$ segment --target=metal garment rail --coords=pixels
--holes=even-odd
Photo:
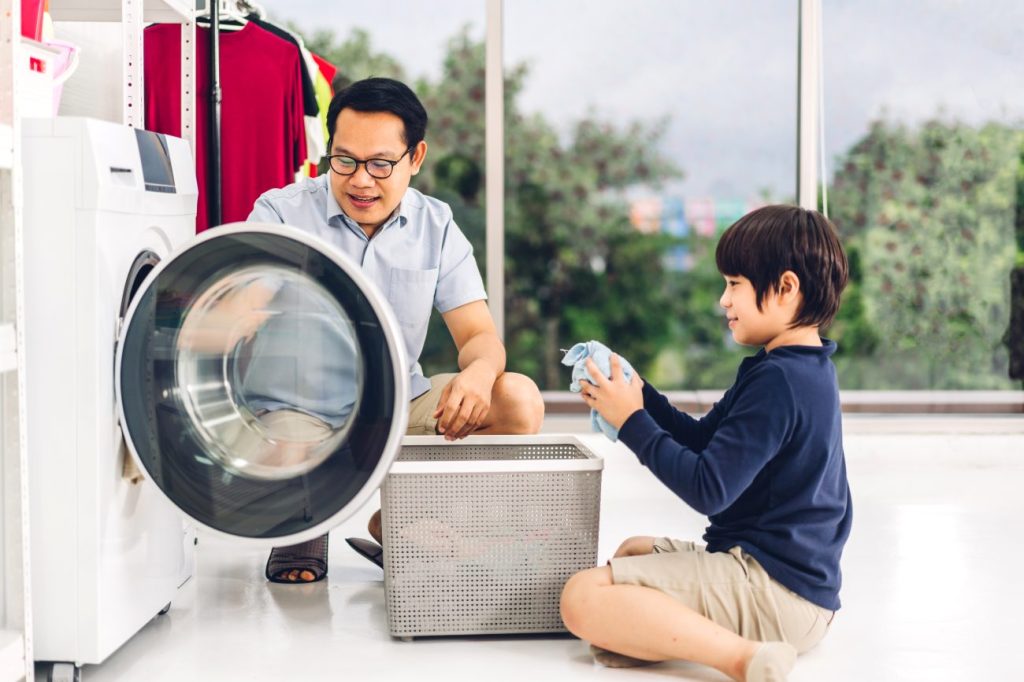
[[[214,227],[222,223],[221,197],[221,145],[220,132],[222,95],[219,76],[219,41],[220,5],[219,0],[210,0],[210,58],[209,63],[210,91],[209,96],[210,100],[208,128],[208,157],[209,169],[207,205],[208,213],[208,227]]]

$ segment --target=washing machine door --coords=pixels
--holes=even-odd
[[[142,471],[174,505],[200,526],[215,533],[260,544],[290,544],[320,535],[350,516],[377,490],[400,446],[407,420],[408,372],[396,321],[382,295],[353,263],[324,242],[294,227],[240,223],[208,231],[156,266],[138,290],[122,325],[116,358],[116,387],[122,427],[129,449]]]

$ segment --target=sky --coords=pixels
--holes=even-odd
[[[589,112],[614,123],[671,118],[662,151],[683,167],[686,177],[663,191],[677,196],[752,199],[766,189],[775,200],[795,195],[797,78],[798,0],[506,0],[504,4],[504,57],[507,65],[525,62],[531,67],[519,104],[526,112],[540,112],[563,133]],[[1024,121],[1024,1],[990,0],[972,3],[956,0],[823,0],[823,42],[826,166],[865,133],[871,120],[880,116],[914,125],[937,115],[975,123],[987,120]],[[367,29],[376,48],[393,54],[412,76],[437,77],[447,39],[468,23],[474,37],[483,38],[486,0],[378,0],[372,4],[335,0],[265,0],[261,4],[276,21],[289,20],[306,29],[330,28],[342,37],[355,27]]]

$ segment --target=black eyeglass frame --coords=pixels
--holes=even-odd
[[[373,158],[362,160],[343,154],[327,156],[329,166],[333,172],[346,177],[353,175],[358,171],[360,165],[363,165],[369,175],[377,179],[388,179],[393,173],[394,167],[415,149],[415,147],[408,147],[397,160],[393,160],[375,157]],[[333,162],[334,158],[342,158],[354,162],[355,165],[351,172],[346,173],[338,171]],[[390,167],[386,175],[377,175],[370,170],[369,162],[380,162],[389,164]]]

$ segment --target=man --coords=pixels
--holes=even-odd
[[[424,136],[428,116],[417,96],[405,85],[392,79],[372,78],[354,83],[335,95],[328,110],[330,172],[262,195],[256,202],[248,221],[285,223],[319,235],[361,265],[366,275],[384,292],[399,321],[411,372],[408,434],[442,434],[451,441],[473,433],[510,434],[537,433],[545,412],[538,388],[527,376],[505,372],[506,355],[485,302],[486,292],[469,243],[453,220],[450,207],[409,187],[410,179],[419,172],[428,151]],[[327,535],[314,541],[273,550],[267,567],[267,578],[276,582],[313,582],[327,575]],[[424,343],[432,305],[439,310],[458,349],[459,373],[424,377],[418,361]],[[369,533],[381,543],[380,510],[370,520]],[[367,542],[360,553],[379,559],[379,548]]]

